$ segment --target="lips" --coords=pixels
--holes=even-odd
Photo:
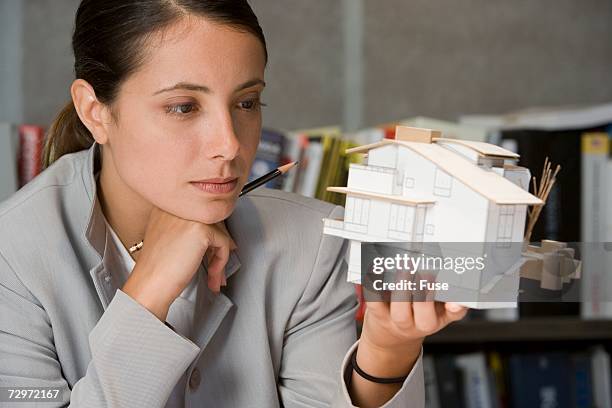
[[[225,178],[215,178],[203,180],[193,181],[193,183],[213,184],[220,184],[227,183],[236,179],[238,178],[236,177],[227,177]]]
[[[205,182],[191,182],[191,184],[199,190],[206,193],[219,194],[225,194],[232,193],[236,189],[237,183],[238,178],[217,178],[215,179],[209,179]]]

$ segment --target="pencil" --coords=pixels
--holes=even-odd
[[[245,184],[238,197],[239,197],[258,187],[279,176],[286,173],[290,169],[297,165],[300,162],[296,161],[284,165],[277,168],[250,182]]]

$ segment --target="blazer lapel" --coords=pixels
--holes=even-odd
[[[109,246],[107,240],[106,226],[104,220],[102,211],[98,200],[94,199],[90,221],[86,230],[86,235],[91,245],[96,251],[98,255],[98,263],[91,268],[89,273],[104,311],[112,299],[117,288],[117,276],[111,276],[112,267],[109,268],[109,262],[114,261],[113,257],[109,256]]]

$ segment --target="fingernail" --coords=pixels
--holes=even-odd
[[[227,284],[226,278],[225,275],[222,275],[222,286],[226,286]]]

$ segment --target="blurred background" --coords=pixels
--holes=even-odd
[[[471,113],[503,113],[531,107],[602,103],[612,101],[612,85],[609,68],[612,63],[612,3],[608,0],[465,0],[452,2],[439,0],[283,0],[251,0],[267,38],[270,56],[267,77],[265,124],[272,128],[297,129],[340,124],[351,130],[419,115],[448,119]],[[0,5],[0,121],[47,124],[69,97],[68,88],[73,79],[70,37],[78,0],[1,0]]]
[[[446,137],[497,144],[522,155],[519,164],[539,176],[547,159],[563,167],[530,240],[563,242],[612,242],[612,217],[610,139],[612,116],[612,1],[608,0],[276,0],[250,0],[265,32],[270,56],[266,77],[264,131],[251,179],[292,160],[300,160],[299,169],[267,185],[343,205],[344,196],[326,191],[328,186],[345,186],[350,163],[360,163],[362,155],[344,153],[347,148],[394,137],[396,124],[438,129]],[[425,345],[428,407],[612,407],[610,356],[612,333],[612,303],[593,302],[521,304],[517,309],[472,310],[466,319],[429,338]],[[47,126],[70,97],[68,89],[74,77],[70,38],[78,0],[0,0],[0,202],[40,173],[40,153]],[[586,296],[594,287],[612,294],[612,263],[608,263],[597,273],[597,280],[574,282]],[[356,317],[357,331],[364,312],[364,304]],[[582,259],[586,271],[589,259]]]

